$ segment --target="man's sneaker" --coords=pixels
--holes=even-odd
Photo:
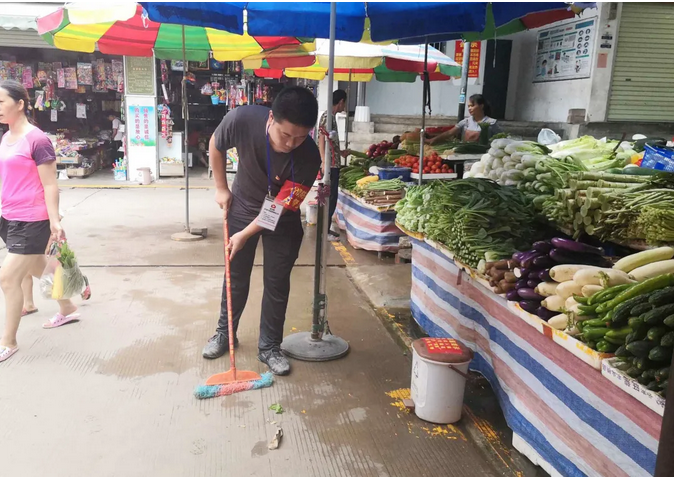
[[[290,372],[290,365],[287,359],[278,348],[265,351],[260,351],[258,357],[260,361],[268,365],[273,374],[278,375],[288,375]]]
[[[203,357],[209,359],[215,359],[221,357],[229,351],[229,346],[228,335],[221,333],[217,333],[211,337],[202,352]],[[235,336],[234,341],[235,349],[239,342]]]
[[[329,242],[339,242],[340,240],[340,236],[334,232],[332,231],[330,231],[327,237]]]

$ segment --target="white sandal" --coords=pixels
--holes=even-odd
[[[15,354],[18,350],[18,346],[14,348],[13,349],[5,346],[0,346],[0,362],[2,362],[8,359]]]

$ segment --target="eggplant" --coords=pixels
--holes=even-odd
[[[529,268],[534,266],[533,261],[537,258],[546,255],[543,253],[541,253],[537,251],[534,251],[534,253],[525,259],[521,262],[522,267]]]
[[[551,277],[550,276],[550,269],[545,269],[538,274],[539,279],[543,282],[551,282],[553,281]]]
[[[548,241],[539,241],[535,243],[534,243],[532,247],[533,250],[545,253],[548,253],[552,248],[552,244]]]
[[[537,268],[544,268],[551,267],[557,264],[546,254],[535,258],[533,260],[533,265]]]
[[[512,259],[518,261],[518,262],[522,260],[522,258],[530,251],[517,251],[519,252],[515,252],[512,256]]]
[[[540,301],[524,300],[522,300],[518,302],[519,306],[524,310],[530,313],[535,313],[538,308],[540,307]]]
[[[527,288],[528,286],[528,279],[521,279],[516,282],[516,288],[518,289],[523,288]]]
[[[553,238],[551,242],[555,249],[561,249],[572,252],[587,254],[592,254],[601,256],[604,254],[604,250],[601,248],[588,245],[577,241],[561,238]]]
[[[518,290],[512,290],[506,293],[506,299],[509,301],[518,301],[521,299],[517,291]]]
[[[530,275],[530,270],[526,268],[520,267],[516,268],[515,268],[513,272],[514,272],[515,276],[521,279],[526,278]]]
[[[540,306],[535,312],[538,317],[547,322],[548,320],[557,315],[558,315],[558,312],[554,312],[549,310],[544,307]]]
[[[567,250],[554,248],[549,255],[554,261],[560,264],[575,264],[590,265],[602,267],[610,267],[612,263],[602,256],[594,254],[590,254],[574,253]]]
[[[530,277],[527,281],[527,287],[533,289],[540,283],[540,280],[533,278]]]
[[[530,288],[524,288],[522,289],[518,289],[518,293],[521,298],[527,301],[536,301],[540,304],[541,301],[545,299],[544,297],[536,293],[534,289]]]

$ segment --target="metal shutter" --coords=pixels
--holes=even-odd
[[[674,122],[674,3],[637,3],[623,2],[622,9],[608,110],[608,121]]]
[[[50,45],[39,36],[36,30],[25,30],[13,29],[7,30],[3,28],[0,28],[0,50],[3,47],[16,47],[37,48],[56,49]]]

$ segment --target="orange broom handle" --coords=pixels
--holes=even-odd
[[[225,256],[225,269],[226,295],[227,303],[228,325],[229,354],[230,356],[230,366],[235,382],[236,380],[236,372],[234,346],[234,337],[233,324],[232,307],[231,284],[231,267],[229,246],[230,242],[229,231],[227,218],[225,215],[223,228],[224,230]]]

